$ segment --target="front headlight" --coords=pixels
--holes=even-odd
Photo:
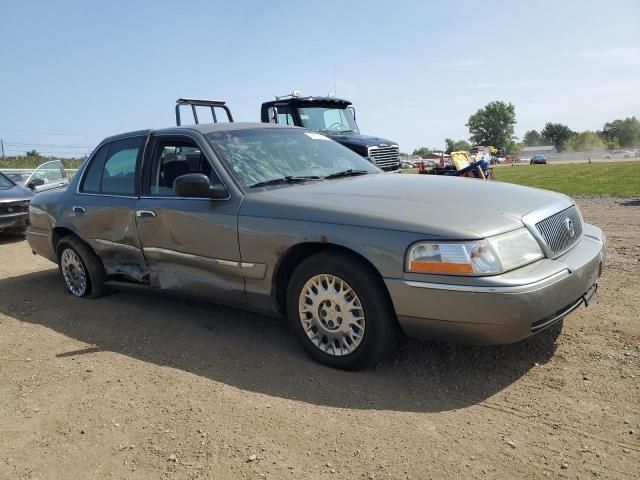
[[[544,256],[537,242],[525,227],[515,231],[481,240],[468,242],[421,242],[413,245],[407,253],[405,268],[407,272],[456,275],[492,275],[502,273],[538,260]]]

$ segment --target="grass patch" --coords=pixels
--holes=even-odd
[[[609,195],[627,197],[640,196],[640,162],[630,161],[632,162],[608,162],[587,164],[533,165],[502,166],[494,168],[495,180],[551,190],[570,195]]]

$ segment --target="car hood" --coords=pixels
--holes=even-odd
[[[524,215],[559,200],[565,203],[571,202],[567,197],[553,192],[510,184],[466,178],[427,175],[391,174],[374,174],[273,188],[247,194],[240,210],[240,215],[329,223],[420,233],[430,238],[453,239],[475,239],[510,231],[523,226],[521,219]]]
[[[20,186],[15,185],[9,188],[0,188],[0,202],[11,202],[16,201],[29,200],[33,197],[34,193],[30,189]]]
[[[375,136],[349,133],[342,134],[323,131],[322,133],[334,140],[342,144],[347,145],[361,146],[362,147],[384,145],[389,146],[398,144],[390,140]]]

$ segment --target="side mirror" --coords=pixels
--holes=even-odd
[[[40,178],[38,178],[31,180],[27,185],[28,188],[35,191],[36,187],[44,185],[45,183],[44,179]]]
[[[174,182],[173,189],[177,196],[185,197],[204,198],[212,198],[216,199],[225,198],[229,195],[226,189],[223,185],[217,184],[212,186],[208,177],[201,173],[191,173],[177,177]]]

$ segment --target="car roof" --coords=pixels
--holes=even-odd
[[[155,129],[138,130],[119,134],[107,137],[101,143],[132,137],[145,136],[151,133],[167,134],[187,130],[197,131],[205,135],[214,132],[218,132],[257,129],[299,129],[303,130],[302,128],[289,125],[284,125],[256,122],[221,122],[219,123],[207,123],[169,127],[155,130]]]

